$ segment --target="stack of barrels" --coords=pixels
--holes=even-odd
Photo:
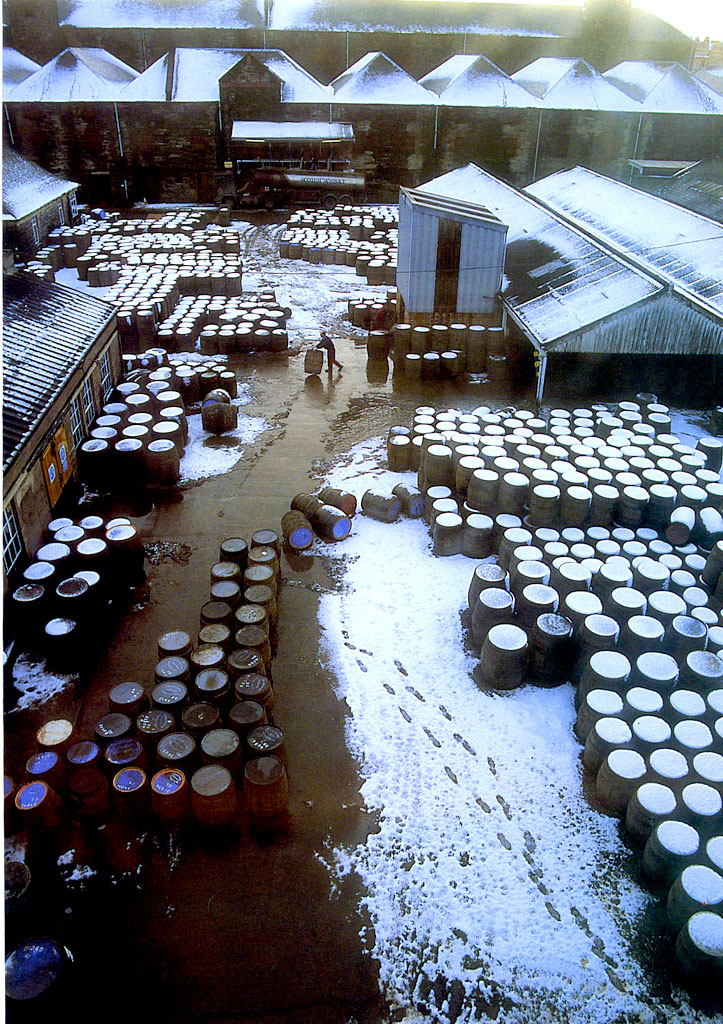
[[[159,636],[153,684],[124,680],[108,689],[108,710],[92,724],[92,734],[81,737],[70,720],[51,720],[38,731],[38,749],[26,764],[27,782],[19,788],[11,781],[17,824],[55,830],[70,818],[97,825],[116,818],[140,828],[149,822],[174,829],[191,820],[204,827],[239,827],[243,805],[252,827],[270,832],[286,826],[288,806],[288,764],[284,731],[273,721],[274,689],[271,674],[272,641],[277,621],[281,542],[275,530],[256,530],[249,543],[235,536],[220,543],[219,561],[210,568],[209,599],[201,609],[197,636],[175,627]]]
[[[388,344],[395,366],[395,373],[410,380],[454,380],[465,374],[487,373],[490,382],[503,383],[508,381],[516,363],[511,357],[515,350],[502,327],[460,323],[423,325],[397,323],[387,329]],[[363,303],[361,312],[355,315],[367,317],[363,323],[360,318],[359,326],[363,326],[369,319],[368,304]]]
[[[332,211],[297,211],[289,220],[279,242],[279,253],[282,258],[302,259],[314,264],[341,265],[355,269],[357,276],[364,277],[370,285],[394,285],[396,281],[398,235],[398,221],[394,208],[373,207],[375,208],[338,206]]]
[[[154,341],[169,352],[185,352],[200,348],[201,353],[211,355],[268,351],[283,352],[288,348],[287,318],[292,314],[290,309],[279,306],[273,291],[252,295],[213,298],[207,295],[197,294],[184,296],[170,314],[158,324]],[[142,340],[139,335],[139,348]]]
[[[50,232],[48,238],[48,244],[36,252],[34,259],[27,263],[25,269],[46,280],[54,281],[56,272],[65,268],[75,268],[79,257],[84,256],[91,244],[92,240],[91,228],[83,226],[57,228]]]
[[[48,525],[46,542],[39,547],[33,560],[23,572],[23,583],[11,594],[12,620],[20,649],[44,654],[50,667],[67,672],[77,672],[85,666],[89,649],[99,636],[105,636],[109,604],[129,587],[138,585],[144,578],[144,549],[137,531],[129,519],[124,517],[105,520],[99,516],[89,515],[75,521],[65,517],[52,520]]]
[[[352,493],[343,490],[326,486],[317,493],[300,492],[293,497],[290,504],[290,511],[283,516],[281,525],[284,539],[292,550],[301,551],[310,547],[314,536],[329,542],[337,542],[345,539],[351,532],[353,518],[357,509],[357,499]]]

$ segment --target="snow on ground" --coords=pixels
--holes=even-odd
[[[247,446],[253,442],[269,425],[263,418],[238,415],[238,422],[235,429],[221,435],[213,435],[203,430],[202,417],[200,412],[188,416],[188,439],[180,465],[181,474],[180,481],[181,485],[229,472],[242,457]],[[237,387],[238,395],[232,402],[239,409],[251,400],[251,391],[248,384],[238,383]]]
[[[629,855],[620,838],[616,821],[592,810],[583,799],[579,744],[572,731],[575,718],[572,687],[543,689],[527,686],[509,693],[482,693],[471,678],[478,657],[465,649],[460,617],[475,562],[463,556],[434,558],[427,526],[419,519],[385,524],[357,515],[348,541],[328,547],[329,557],[343,575],[342,590],[322,596],[319,615],[325,653],[340,698],[348,704],[347,741],[361,768],[363,800],[377,818],[378,831],[356,848],[334,850],[336,872],[359,874],[372,927],[366,939],[387,994],[403,1007],[413,1007],[437,978],[462,982],[466,995],[459,1021],[484,1020],[484,1008],[502,997],[506,1024],[531,1020],[585,1022],[699,1020],[682,995],[680,1007],[661,1010],[632,946],[650,897],[625,875],[624,864]],[[414,482],[413,474],[393,474],[384,469],[383,440],[357,445],[326,482],[353,491],[359,500],[369,485],[389,491],[398,481]],[[426,1020],[447,1018],[431,1002]]]
[[[25,710],[42,704],[61,691],[74,684],[76,677],[72,675],[65,675],[49,671],[43,658],[37,658],[27,653],[21,653],[14,663],[12,673],[13,685],[20,695],[14,707],[10,709],[9,713]]]

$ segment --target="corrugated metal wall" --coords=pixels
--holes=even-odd
[[[451,216],[413,206],[402,192],[399,205],[399,234],[397,288],[409,312],[434,313],[438,232],[440,219],[450,219],[463,223],[460,254],[460,268],[457,298],[457,312],[493,314],[497,306],[495,299],[501,286],[507,228],[503,225],[494,225],[461,216]]]
[[[507,229],[502,225],[495,225],[477,221],[471,221],[463,224],[460,255],[460,269],[456,311],[465,313],[472,312],[490,313],[496,308],[495,298],[501,287],[504,264]]]
[[[595,325],[589,330],[550,348],[550,352],[572,352],[605,354],[696,355],[712,354],[723,355],[723,323],[692,308],[684,301],[671,294],[666,294],[646,300],[636,309],[621,312],[608,320]]]

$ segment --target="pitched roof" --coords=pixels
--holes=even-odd
[[[137,72],[104,49],[93,47],[68,47],[16,87],[9,98],[14,102],[66,102],[106,100],[116,99],[123,87],[138,77]]]
[[[723,225],[582,167],[555,173],[528,186],[526,193],[537,198],[588,233],[632,261],[643,270],[659,277],[693,302],[719,318],[723,318]]]
[[[2,181],[3,219],[20,220],[79,187],[76,182],[66,180],[54,175],[28,160],[5,145],[2,156]]]
[[[253,57],[280,80],[281,101],[287,103],[328,103],[333,95],[331,88],[323,85],[284,52],[276,49],[231,49],[178,47],[174,53],[171,100],[175,102],[219,102],[219,80],[246,56]],[[119,94],[117,98],[123,101],[163,101],[166,97],[166,84],[169,54],[160,58]]]
[[[17,50],[10,47],[3,47],[3,87],[5,92],[24,80],[40,68],[39,64],[24,55]]]
[[[723,95],[723,66],[718,67],[711,67],[700,70],[693,76],[713,90]]]
[[[195,29],[202,28],[222,28],[230,30],[264,27],[263,0],[57,0],[59,25],[77,28]]]
[[[486,57],[474,55],[455,55],[420,79],[418,83],[438,95],[441,104],[470,107],[503,107],[516,108],[537,107],[541,105],[540,100],[521,86]]]
[[[31,274],[18,273],[4,276],[3,299],[3,464],[5,472],[11,465],[102,330],[115,316],[115,308],[109,304],[70,287],[43,281]]]
[[[689,169],[675,175],[656,190],[655,194],[668,201],[723,224],[723,157],[699,162]]]
[[[380,51],[372,51],[361,58],[330,83],[334,93],[333,100],[337,103],[411,105],[429,105],[437,102],[437,97],[419,83],[390,58]]]
[[[515,82],[542,100],[542,106],[547,108],[616,111],[639,110],[639,105],[625,93],[618,89],[587,62],[578,58],[542,57],[511,75]]]
[[[579,332],[660,292],[662,286],[619,260],[578,230],[542,207],[534,198],[497,179],[472,163],[419,186],[417,190],[481,205],[508,226],[504,281],[502,295],[505,304],[530,337],[541,347],[552,347],[570,335]]]
[[[658,111],[672,113],[723,113],[723,98],[703,82],[692,75],[680,64],[673,61],[663,62],[625,61],[607,71],[603,77],[639,103],[643,111]]]

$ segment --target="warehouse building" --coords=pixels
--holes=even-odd
[[[668,391],[694,384],[700,396],[719,388],[723,342],[723,271],[720,226],[581,168],[544,179],[522,193],[471,164],[422,185],[419,192],[480,205],[508,226],[501,303],[511,338],[525,338],[536,350],[539,366],[537,393],[541,400],[547,375],[557,384],[572,386],[575,379],[594,384],[599,396],[644,378],[650,387],[657,372],[666,382]],[[687,245],[672,247],[669,240],[682,232]],[[645,258],[644,252],[654,246],[654,256]],[[675,255],[676,273],[669,268]],[[643,206],[649,198],[655,209]]]
[[[3,276],[3,555],[6,587],[26,561],[43,542],[45,526],[71,496],[77,475],[76,450],[87,433],[94,418],[108,398],[121,372],[121,358],[115,311],[111,305],[70,287],[42,281],[30,274],[20,273]]]
[[[46,243],[51,230],[73,223],[78,214],[76,193],[79,184],[58,177],[46,171],[6,146],[3,150],[2,165],[2,177],[4,250],[11,249],[16,255],[25,257],[33,254]]]
[[[723,225],[723,157],[706,161],[697,162],[676,174],[658,187],[655,192],[659,197],[717,222]]]

